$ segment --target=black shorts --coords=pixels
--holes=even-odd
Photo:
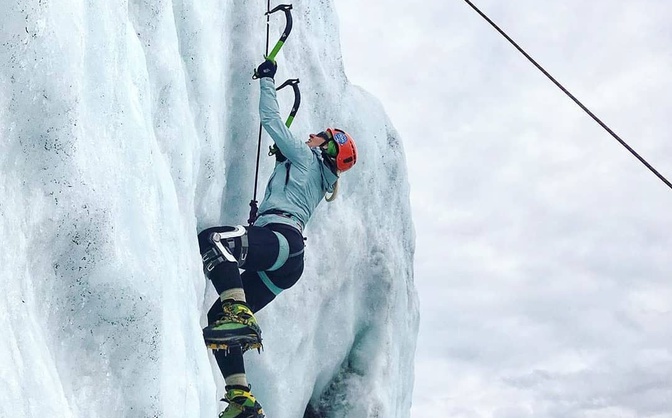
[[[244,264],[240,267],[244,270],[241,276],[247,302],[251,309],[256,312],[264,307],[282,291],[288,289],[296,283],[302,275],[304,267],[304,239],[302,235],[296,228],[283,224],[273,223],[261,227],[255,226],[247,227],[248,252]],[[213,227],[201,232],[199,236],[199,243],[202,252],[210,243],[205,240],[212,232],[217,232],[222,227]],[[236,258],[240,257],[241,240],[236,238],[236,247],[233,252]]]
[[[304,240],[302,234],[296,229],[290,226],[282,224],[269,224],[262,227],[253,226],[248,228],[248,237],[249,247],[247,257],[243,267],[244,271],[241,276],[248,304],[254,313],[264,307],[282,291],[292,287],[302,275],[304,267]],[[286,240],[286,244],[281,243],[282,239]]]

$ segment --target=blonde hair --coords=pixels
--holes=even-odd
[[[325,195],[325,199],[327,202],[331,202],[335,200],[337,196],[338,188],[339,182],[338,184],[338,179],[337,179],[334,185],[334,188],[332,193],[330,194],[332,195]]]

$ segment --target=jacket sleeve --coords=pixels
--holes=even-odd
[[[261,90],[259,106],[259,110],[261,122],[264,128],[274,141],[282,153],[295,165],[307,169],[312,159],[312,153],[306,144],[295,138],[283,122],[279,112],[279,107],[276,96],[276,91],[274,83],[271,78],[265,77],[260,79],[260,86]]]

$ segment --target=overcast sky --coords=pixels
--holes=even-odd
[[[415,278],[421,301],[421,328],[417,353],[413,417],[476,417],[518,418],[531,417],[672,417],[672,237],[672,191],[613,139],[461,0],[428,0],[421,2],[335,0],[341,23],[342,50],[349,79],[379,97],[405,142],[417,239]],[[661,0],[512,0],[506,1],[482,0],[474,2],[542,65],[665,176],[672,180],[672,23],[672,2]]]

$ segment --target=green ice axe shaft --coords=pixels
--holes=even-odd
[[[280,90],[288,86],[292,86],[294,93],[294,102],[289,115],[287,119],[285,124],[288,129],[293,122],[296,115],[300,106],[301,98],[299,87],[299,79],[288,79],[280,86],[275,90]],[[273,145],[269,147],[269,156],[276,155],[276,157],[281,154],[275,142]]]
[[[275,45],[271,52],[266,58],[267,59],[275,62],[275,58],[283,46],[292,29],[293,23],[291,12],[292,8],[292,4],[284,4],[278,6],[271,10],[266,13],[266,16],[276,12],[281,11],[285,12],[286,21],[286,25],[284,30],[280,38]]]
[[[297,113],[300,106],[301,101],[301,97],[299,88],[298,83],[299,85],[299,79],[289,79],[280,86],[275,90],[280,90],[288,86],[292,86],[294,93],[294,102],[289,115],[285,123],[288,128],[290,127]]]

